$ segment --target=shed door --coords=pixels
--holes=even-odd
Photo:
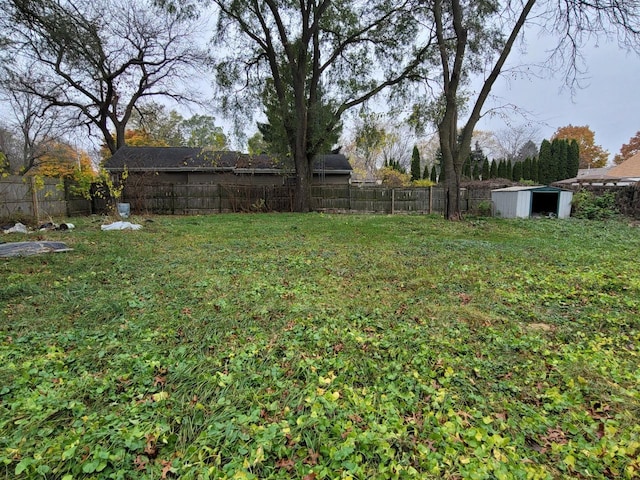
[[[532,194],[532,208],[531,212],[532,216],[538,215],[541,216],[546,216],[552,214],[558,216],[559,192],[534,192]]]

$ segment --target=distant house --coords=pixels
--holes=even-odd
[[[631,185],[640,182],[640,152],[639,152],[618,165],[609,168],[583,169],[579,170],[577,177],[560,181],[555,183],[557,185],[587,185],[602,186],[606,185],[625,186]]]
[[[253,185],[291,185],[296,181],[293,169],[271,155],[252,155],[230,151],[213,151],[201,148],[177,147],[123,147],[104,163],[104,168],[113,175],[119,175],[126,169],[131,180],[144,177],[155,183],[188,184]],[[352,171],[351,167],[346,156],[341,154],[320,155],[313,164],[313,184],[348,184]]]
[[[634,155],[618,165],[615,166],[608,170],[607,175],[609,177],[624,179],[630,182],[636,182],[640,181],[640,151]]]

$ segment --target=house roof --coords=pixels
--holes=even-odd
[[[610,167],[603,167],[601,168],[593,168],[579,169],[576,178],[580,179],[585,178],[602,178],[607,176],[607,172],[609,171]]]
[[[549,192],[556,192],[565,191],[562,189],[557,187],[549,186],[537,185],[539,186],[514,186],[498,189],[491,190],[494,192],[513,192],[526,191]]]
[[[603,184],[628,185],[637,182],[640,178],[640,152],[634,155],[617,166],[607,168],[583,169],[579,170],[577,177],[563,180],[555,183],[557,185],[567,185],[588,183],[593,184]]]
[[[637,153],[618,165],[613,167],[607,171],[607,177],[626,178],[633,177],[640,178],[640,152]]]
[[[203,148],[179,147],[123,147],[105,162],[104,167],[110,171],[118,171],[123,170],[125,166],[130,171],[230,171],[238,173],[249,172],[280,173],[287,168],[278,158],[268,155],[252,155],[231,151],[214,151]],[[332,174],[346,174],[351,173],[352,169],[346,156],[339,154],[319,155],[314,163],[314,171]]]

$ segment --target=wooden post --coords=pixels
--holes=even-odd
[[[431,185],[429,188],[429,198],[428,213],[431,214],[432,212],[432,206],[433,192],[433,188]]]
[[[391,193],[391,215],[394,215],[395,211],[395,189],[392,188]]]
[[[37,191],[35,179],[33,176],[30,176],[30,183],[32,198],[32,202],[33,214],[35,218],[36,223],[39,224],[40,222],[40,218],[39,205],[37,195]]]

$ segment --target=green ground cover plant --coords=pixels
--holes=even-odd
[[[640,300],[640,231],[619,221],[478,219],[452,223],[430,216],[365,216],[257,214],[190,217],[155,217],[139,231],[101,232],[99,219],[73,218],[74,231],[42,233],[41,238],[66,241],[71,253],[0,260],[0,476],[13,479],[289,478],[312,479],[421,478],[480,479],[634,478],[640,475]],[[11,240],[34,239],[16,234]]]

